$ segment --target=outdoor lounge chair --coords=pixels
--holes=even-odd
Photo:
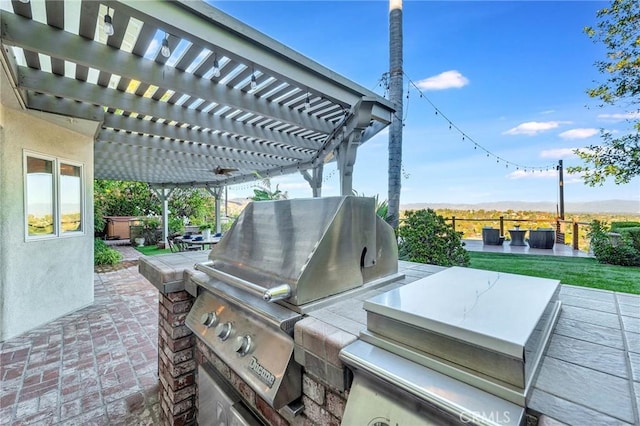
[[[529,232],[529,244],[530,248],[551,249],[553,248],[555,241],[555,233],[553,229],[549,228],[540,228],[536,230],[531,229]]]
[[[504,236],[500,236],[500,229],[495,229],[491,227],[484,227],[482,230],[482,239],[484,245],[502,245],[504,241]]]

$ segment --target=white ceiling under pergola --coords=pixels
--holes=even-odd
[[[388,125],[393,113],[392,104],[385,99],[309,59],[201,1],[156,1],[32,0],[28,3],[2,0],[0,17],[2,50],[21,100],[26,108],[102,122],[95,141],[95,178],[148,182],[157,187],[217,187],[316,168],[331,159],[337,159],[342,177],[350,176],[357,147]],[[103,30],[104,15],[111,15],[115,33],[108,38]],[[167,33],[172,54],[168,59],[160,54],[161,41]],[[217,59],[221,76],[214,77],[214,63]],[[219,169],[236,169],[222,175]],[[256,81],[255,89],[251,88],[252,75]]]

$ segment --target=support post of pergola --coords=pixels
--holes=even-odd
[[[162,240],[165,246],[168,247],[168,210],[168,200],[172,193],[173,193],[174,189],[160,188],[151,190],[157,195],[161,202],[162,208],[162,223],[163,227],[162,232]]]
[[[356,141],[355,133],[351,133],[348,137],[344,139],[336,149],[337,163],[340,176],[341,196],[352,195],[353,191],[353,166],[355,163],[358,143]]]
[[[323,164],[320,164],[313,168],[311,173],[307,170],[300,171],[305,180],[310,184],[312,191],[312,195],[315,199],[321,197],[322,188],[323,172]]]
[[[220,214],[221,208],[221,200],[222,188],[218,187],[214,188],[214,189],[207,187],[207,191],[213,196],[215,197],[215,206],[216,228],[216,234],[221,233],[221,218]]]
[[[370,124],[373,104],[368,102],[359,102],[354,108],[354,116],[355,120],[343,128],[343,136],[337,145],[334,151],[336,155],[338,168],[340,175],[341,195],[352,195],[353,191],[353,169],[356,159],[357,149],[361,144],[363,140],[363,135],[365,131]]]

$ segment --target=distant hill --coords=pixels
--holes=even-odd
[[[437,203],[421,203],[405,204],[401,205],[401,210],[413,210],[430,208],[435,210],[440,209],[465,210],[490,210],[503,211],[507,210],[522,211],[530,211],[553,212],[557,211],[556,203],[552,202],[535,202],[513,201],[498,201],[485,203],[471,204]],[[634,200],[607,200],[595,202],[565,202],[565,214],[570,213],[623,213],[640,214],[640,201]]]

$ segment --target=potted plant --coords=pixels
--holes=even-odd
[[[211,235],[211,233],[212,225],[208,223],[205,223],[201,225],[200,224],[199,229],[203,237],[203,239],[208,240],[210,239]]]

